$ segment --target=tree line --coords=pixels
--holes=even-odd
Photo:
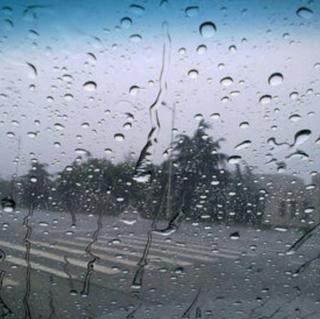
[[[223,139],[216,140],[206,132],[211,127],[202,120],[192,136],[181,134],[176,137],[171,146],[170,155],[161,164],[149,164],[150,178],[142,183],[135,179],[136,163],[129,158],[119,163],[114,163],[106,159],[100,159],[89,156],[84,159],[79,157],[61,171],[51,175],[48,171],[48,165],[34,160],[29,171],[25,175],[17,177],[12,181],[0,180],[0,190],[2,198],[12,198],[17,203],[17,207],[29,207],[31,203],[36,209],[62,211],[68,212],[75,217],[78,213],[116,215],[129,208],[138,211],[143,218],[171,219],[177,212],[182,211],[186,219],[194,221],[202,221],[233,224],[260,224],[263,218],[264,200],[261,196],[255,182],[256,178],[248,166],[241,166],[237,163],[234,170],[228,169],[228,155],[221,152],[221,144]]]

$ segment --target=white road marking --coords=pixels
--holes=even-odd
[[[38,249],[34,249],[31,245],[30,253],[38,257],[42,257],[60,262],[64,263],[65,261],[63,256],[58,255],[42,251]],[[94,266],[94,270],[108,275],[115,274],[120,272],[119,270],[108,267],[95,264]],[[12,243],[0,240],[0,244],[6,248],[8,248],[24,252],[27,251],[25,247],[21,245],[13,244]],[[84,268],[87,268],[87,262],[72,258],[68,258],[68,262],[73,265]]]
[[[204,246],[205,245],[199,244],[187,243],[183,244],[183,245],[176,242],[177,241],[166,242],[165,239],[155,238],[154,239],[154,235],[152,240],[154,244],[154,245],[161,244],[163,245],[161,246],[167,246],[171,248],[178,248],[182,250],[198,253],[212,256],[212,252],[213,248]],[[139,235],[132,236],[128,235],[121,235],[120,234],[119,239],[123,239],[131,242],[132,240],[137,241],[143,242],[145,243],[147,239],[145,236]],[[222,253],[226,253],[238,255],[240,255],[243,253],[240,251],[235,249],[231,249],[219,247],[218,251]],[[257,256],[251,252],[246,252],[246,256],[250,256],[252,257]],[[101,236],[102,238],[111,239],[113,238],[111,237],[105,236]]]
[[[41,265],[41,264],[33,262],[30,262],[32,269],[37,270],[38,270],[52,274],[58,277],[64,278],[68,278],[67,274],[65,272],[57,270],[56,269]],[[25,259],[12,256],[6,256],[5,262],[7,262],[24,267],[27,267],[27,263],[26,263]],[[71,277],[75,278],[74,276]]]
[[[152,247],[151,250],[154,253],[177,256],[177,257],[181,258],[197,260],[205,262],[215,262],[217,261],[217,257],[222,257],[232,259],[236,259],[239,257],[238,256],[223,254],[213,254],[212,252],[211,256],[205,256],[194,253],[186,253],[177,248],[171,247],[173,248],[166,248],[166,250],[160,249],[161,245],[157,245],[158,248]],[[144,246],[140,243],[136,243],[135,246],[131,245],[130,246],[138,249],[143,250]],[[83,237],[78,237],[76,238],[82,241],[90,241],[91,239]],[[105,240],[99,240],[100,245],[102,243],[106,244],[109,242]],[[128,245],[123,244],[119,243],[121,244],[114,244],[114,246],[124,246],[128,247]],[[157,258],[163,258],[165,257],[158,256],[154,256]],[[117,249],[124,253],[124,252],[125,251]],[[96,245],[95,247],[102,247],[97,245]],[[141,247],[136,247],[136,246],[140,246]],[[117,248],[112,248],[115,249]]]
[[[137,261],[133,262],[129,262],[131,263],[135,266],[137,266],[138,260],[140,259],[141,255],[137,252],[132,252],[117,248],[106,247],[102,247],[96,244],[93,245],[93,250],[98,250],[106,252],[110,252],[119,253],[123,255],[131,256],[137,258]],[[184,266],[188,266],[193,265],[189,262],[183,261],[171,258],[168,258],[151,254],[149,254],[150,261],[151,263],[155,261],[161,261],[172,264],[177,265]],[[59,239],[57,239],[56,242],[82,247],[86,247],[86,244]],[[112,261],[121,263],[127,261],[125,260],[119,259],[113,256]],[[83,238],[80,240],[88,242],[92,240],[87,238]],[[51,248],[55,248],[57,246],[55,246]],[[85,251],[79,251],[82,253]],[[111,257],[108,258],[111,260]],[[97,254],[97,256],[101,256],[99,255]],[[69,251],[71,251],[70,248]]]

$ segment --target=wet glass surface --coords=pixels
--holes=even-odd
[[[175,1],[171,0],[143,1],[31,1],[5,0],[0,2],[0,260],[0,318],[141,318],[226,318],[251,319],[320,318],[319,271],[320,144],[319,113],[320,85],[320,3],[316,1]]]

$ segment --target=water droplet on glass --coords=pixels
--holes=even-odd
[[[128,122],[126,122],[123,126],[124,129],[128,130],[132,128],[132,123]]]
[[[7,213],[9,213],[13,212],[16,206],[16,204],[13,198],[9,195],[10,196],[5,196],[5,197],[1,199],[1,206],[3,211]]]
[[[237,155],[232,155],[234,156],[230,156],[228,159],[228,163],[233,164],[239,164],[242,158],[241,156]]]
[[[196,48],[198,49],[196,50],[198,54],[202,55],[206,53],[207,49],[207,46],[205,45],[200,45]]]
[[[252,142],[250,140],[246,140],[242,142],[236,146],[235,145],[235,150],[241,150],[247,148],[251,145]]]
[[[143,6],[135,4],[132,4],[131,6],[130,4],[129,11],[132,13],[138,16],[140,16],[144,14],[145,10],[145,8]]]
[[[60,123],[55,123],[54,126],[56,130],[60,130],[59,131],[64,129],[65,127]]]
[[[259,99],[259,103],[261,103],[263,105],[269,104],[271,102],[272,98],[270,95],[264,95]]]
[[[240,236],[239,232],[234,232],[230,234],[229,238],[232,240],[237,240],[241,237]]]
[[[11,138],[15,137],[15,133],[13,132],[8,132],[6,133],[7,137]]]
[[[67,101],[69,101],[73,100],[73,95],[69,93],[68,93],[64,95],[64,99]]]
[[[306,7],[299,7],[301,8],[297,9],[296,13],[298,17],[305,19],[310,19],[313,15],[313,11],[310,9]]]
[[[38,181],[36,177],[35,176],[31,176],[30,179],[31,184],[32,183],[36,183]]]
[[[292,92],[291,94],[290,92],[289,98],[292,100],[296,100],[297,99],[299,95],[298,92]]]
[[[221,79],[220,84],[226,87],[231,85],[233,83],[233,79],[230,77],[223,77],[225,78]]]
[[[140,89],[140,87],[135,85],[136,86],[131,86],[129,89],[129,94],[132,96],[134,96],[138,94]]]
[[[132,21],[129,17],[125,17],[121,19],[120,24],[121,22],[121,27],[126,29],[130,27],[132,25]]]
[[[197,6],[190,6],[185,9],[185,13],[187,17],[193,17],[197,15],[199,11],[199,7]]]
[[[239,128],[245,129],[249,127],[249,123],[245,121],[243,122],[241,122],[239,126],[241,127]]]
[[[38,135],[36,134],[38,133],[34,132],[31,131],[27,133],[27,136],[31,138],[34,138]]]
[[[312,132],[308,129],[304,129],[299,131],[295,134],[294,141],[294,142],[292,146],[295,146],[303,144],[304,142],[308,140]]]
[[[290,116],[289,119],[290,121],[295,122],[299,121],[301,118],[302,117],[298,114],[294,114]]]
[[[210,115],[210,119],[211,118],[215,120],[218,120],[220,118],[220,114],[218,113],[213,113]]]
[[[280,73],[273,73],[268,79],[268,81],[269,85],[273,86],[277,86],[281,84],[282,84],[283,80],[283,75]]]
[[[237,50],[237,47],[235,45],[231,45],[231,47],[230,45],[228,49],[229,51],[229,52],[234,54]]]
[[[130,41],[134,43],[138,43],[142,40],[142,36],[139,34],[134,34],[130,35]]]
[[[202,37],[206,38],[210,38],[213,37],[216,31],[216,27],[215,24],[209,21],[202,23],[199,28],[199,31]]]
[[[86,150],[82,148],[76,148],[75,151],[76,154],[81,155],[86,155],[90,153]]]
[[[199,74],[198,70],[194,69],[192,69],[188,71],[188,76],[192,79],[197,79]]]
[[[118,142],[121,142],[125,140],[125,136],[123,134],[119,133],[118,133],[114,135],[114,139]]]
[[[87,92],[92,92],[96,90],[97,86],[97,84],[93,81],[88,81],[84,83],[83,86],[84,90],[89,91]]]
[[[25,63],[28,65],[29,69],[29,75],[28,75],[30,79],[35,79],[38,73],[36,67],[32,64],[28,62]]]

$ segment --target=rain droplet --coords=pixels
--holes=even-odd
[[[131,6],[130,4],[129,11],[132,13],[138,16],[140,16],[144,14],[145,10],[146,9],[142,6],[136,4],[132,4]]]
[[[240,123],[240,128],[245,129],[249,127],[249,123],[245,121]]]
[[[81,155],[86,155],[90,153],[86,150],[82,148],[76,148],[75,151],[75,153]]]
[[[231,45],[231,47],[230,45],[228,49],[229,51],[229,52],[234,54],[237,50],[237,47],[235,45]]]
[[[190,6],[185,9],[185,13],[187,17],[193,17],[197,15],[199,11],[199,7],[197,6]]]
[[[3,211],[7,213],[9,213],[13,212],[16,206],[16,204],[13,198],[9,195],[10,196],[5,196],[5,197],[1,199],[1,206]]]
[[[290,116],[289,119],[290,121],[295,122],[299,121],[301,118],[302,117],[298,114],[294,114]]]
[[[132,21],[129,17],[125,17],[121,19],[120,24],[121,22],[121,27],[126,29],[130,27],[132,25]]]
[[[216,27],[215,24],[209,21],[202,23],[199,28],[199,31],[202,37],[206,38],[210,38],[213,37],[216,31]]]
[[[54,126],[56,130],[60,130],[59,131],[64,129],[65,127],[60,123],[55,123]]]
[[[132,128],[132,123],[128,122],[126,122],[123,126],[124,129],[128,130]]]
[[[130,41],[134,43],[138,43],[142,40],[142,36],[139,34],[134,34],[130,35]]]
[[[295,134],[294,141],[295,142],[291,145],[294,146],[300,145],[302,144],[309,139],[310,136],[312,132],[308,129],[304,129],[299,131]]]
[[[291,94],[290,92],[289,98],[292,100],[296,100],[297,99],[299,95],[298,92],[292,92]]]
[[[259,103],[261,103],[263,105],[269,104],[271,102],[272,98],[270,95],[264,95],[259,99]]]
[[[129,94],[132,96],[134,96],[138,94],[140,89],[140,87],[135,85],[133,87],[132,85],[129,89]]]
[[[96,90],[97,86],[97,84],[93,81],[88,81],[84,83],[83,86],[84,90],[89,91],[87,92],[92,92]]]
[[[283,80],[283,75],[280,73],[273,73],[268,79],[268,81],[269,85],[273,86],[277,86],[281,84],[282,84]]]
[[[226,87],[230,86],[233,82],[233,79],[230,77],[223,77],[225,78],[221,79],[220,84]]]
[[[246,140],[242,142],[236,146],[235,145],[235,150],[241,150],[249,147],[252,143],[250,140]]]
[[[218,113],[213,113],[209,116],[213,119],[216,120],[220,118],[220,114]]]
[[[230,156],[228,159],[228,163],[233,164],[239,164],[242,158],[241,156],[237,155],[232,155],[234,156]]]
[[[69,93],[68,93],[64,95],[64,99],[67,101],[69,101],[73,100],[73,95]]]
[[[119,133],[118,133],[114,135],[114,139],[118,142],[121,142],[125,140],[125,136],[123,134]]]
[[[207,50],[207,46],[202,44],[203,45],[200,45],[198,46],[196,52],[197,50],[197,53],[201,55],[205,54]]]
[[[199,74],[198,70],[194,69],[192,69],[188,71],[188,76],[192,79],[197,79]]]
[[[37,135],[37,133],[35,132],[31,132],[31,131],[27,133],[27,136],[31,138],[35,138]]]
[[[299,7],[301,8],[297,9],[296,13],[298,17],[305,19],[310,19],[313,15],[313,11],[311,9],[304,7]]]
[[[29,72],[30,71],[28,76],[29,76],[30,79],[35,79],[38,73],[36,67],[32,64],[28,62],[25,63],[27,64],[29,68]]]
[[[241,237],[240,236],[239,232],[234,232],[230,234],[229,238],[232,240],[237,240]]]

